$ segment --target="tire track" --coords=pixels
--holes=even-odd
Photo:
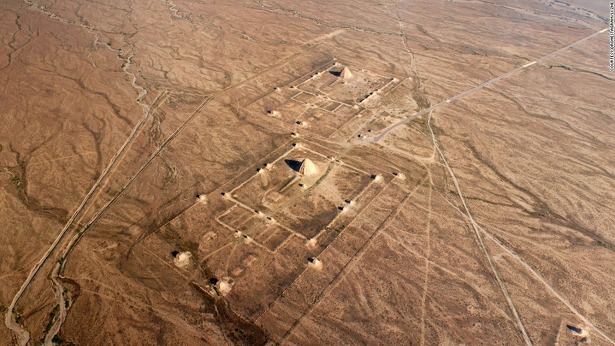
[[[580,319],[588,326],[592,328],[602,337],[606,340],[615,345],[615,341],[606,335],[603,331],[599,329],[586,317],[577,310],[569,301],[553,288],[553,286],[546,281],[546,279],[529,264],[518,254],[513,250],[504,245],[500,239],[499,239],[479,225],[477,225],[478,228],[484,235],[495,243],[512,258],[518,262],[532,274],[539,282],[543,284],[548,291],[561,302],[576,316]],[[451,202],[444,196],[441,197],[454,209],[460,213],[465,218],[469,221],[469,216]]]
[[[98,211],[71,240],[67,245],[61,257],[61,264],[56,265],[51,275],[52,282],[54,283],[57,294],[61,308],[60,314],[56,318],[50,332],[45,336],[45,340],[51,342],[51,340],[59,331],[66,318],[67,310],[62,308],[65,303],[62,293],[64,290],[59,278],[61,276],[70,255],[75,247],[93,224],[122,196],[124,192],[150,165],[153,161],[168,144],[174,139],[211,99],[211,96],[201,103],[193,113],[170,135],[148,159],[134,175],[126,182],[114,196],[104,205]]]
[[[32,269],[18,291],[13,298],[9,306],[5,315],[5,325],[16,334],[20,345],[26,345],[29,340],[29,332],[16,323],[14,315],[14,310],[18,302],[41,268],[47,261],[53,252],[64,237],[77,218],[80,217],[84,208],[101,185],[111,170],[123,156],[127,148],[132,142],[140,130],[142,126],[150,116],[151,112],[147,112],[136,125],[124,143],[114,155],[105,169],[101,173],[96,181],[67,222],[54,241]],[[163,93],[159,94],[154,103],[157,103],[162,97]]]
[[[295,321],[291,327],[282,338],[279,343],[282,344],[291,336],[295,329],[307,315],[311,314],[322,300],[322,299],[327,297],[348,274],[361,259],[369,247],[373,242],[387,227],[390,222],[395,219],[401,209],[405,204],[409,198],[413,196],[416,191],[421,187],[427,178],[425,177],[419,181],[419,182],[413,190],[406,194],[402,200],[389,214],[376,230],[363,244],[356,252],[353,257],[349,260],[328,285],[317,297],[314,303]]]
[[[487,237],[494,242],[511,257],[521,264],[525,268],[533,274],[535,278],[545,286],[549,292],[559,300],[575,315],[607,341],[614,345],[615,345],[615,341],[608,336],[601,330],[592,323],[583,315],[566,299],[560,294],[537,272],[519,255],[507,247],[498,239],[494,236],[483,229],[482,227],[478,226],[479,230]]]
[[[444,165],[450,175],[464,209],[478,242],[479,246],[483,252],[490,268],[493,273],[497,283],[509,307],[509,308],[526,344],[530,346],[533,344],[521,320],[516,308],[504,283],[500,276],[494,261],[485,244],[478,225],[474,219],[465,201],[458,181],[453,171],[450,167],[443,153],[434,138],[434,145],[441,158]]]
[[[421,345],[425,345],[425,320],[426,304],[428,288],[429,274],[430,267],[431,243],[430,239],[431,237],[431,226],[432,204],[433,186],[433,182],[431,177],[431,173],[429,171],[430,188],[428,200],[428,213],[427,217],[426,238],[427,236],[426,245],[425,266],[425,270],[423,286],[423,291],[421,303],[421,336],[420,334]]]
[[[503,282],[500,277],[492,258],[486,247],[469,210],[466,205],[457,180],[437,142],[430,123],[433,110],[452,101],[471,93],[499,80],[515,73],[532,64],[526,65],[501,76],[488,81],[476,87],[447,100],[430,107],[430,100],[424,95],[424,86],[421,82],[414,54],[407,44],[407,39],[399,11],[401,0],[396,3],[396,9],[394,14],[392,10],[390,14],[397,19],[399,27],[401,39],[405,50],[411,57],[411,70],[415,77],[412,84],[412,97],[416,102],[419,107],[419,112],[401,121],[386,128],[378,136],[368,139],[373,142],[377,142],[396,127],[403,125],[420,116],[426,114],[428,115],[427,125],[431,134],[431,138],[435,151],[437,151],[442,161],[453,181],[463,205],[470,220],[479,244],[482,250],[512,313],[518,327],[526,344],[531,346],[532,343]],[[426,294],[428,279],[428,273],[426,270],[424,281],[424,289],[422,303],[421,328],[421,344],[425,344],[424,335],[424,318]],[[430,189],[429,199],[431,204],[431,198],[433,189]],[[428,262],[426,262],[426,269],[428,269]],[[408,72],[404,65],[404,70]],[[430,206],[429,213],[432,211]]]
[[[255,324],[257,324],[261,318],[265,316],[274,306],[278,302],[285,296],[287,291],[291,289],[296,282],[307,272],[309,267],[306,266],[300,274],[285,288],[275,300],[271,302],[268,306],[254,321]],[[381,194],[384,191],[392,184],[395,179],[394,178],[386,184],[359,212],[348,224],[340,233],[338,237],[352,225],[354,221],[358,219],[359,215],[369,207],[373,201],[375,201]],[[333,242],[329,242],[325,247],[325,248],[320,251],[319,255],[323,253],[330,247]]]
[[[373,137],[366,138],[367,141],[372,142],[378,142],[390,132],[398,127],[402,126],[419,117],[451,103],[501,80],[507,78],[524,70],[536,64],[541,63],[560,54],[564,51],[588,40],[598,35],[607,31],[609,29],[603,29],[557,50],[541,57],[531,62],[516,68],[502,75],[498,76],[483,83],[440,102],[428,108],[423,109],[416,113],[387,127],[379,134]]]

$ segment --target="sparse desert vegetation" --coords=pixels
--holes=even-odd
[[[86,1],[8,0],[0,3],[0,102],[2,113],[0,132],[0,306],[5,322],[0,326],[0,344],[33,345],[265,344],[300,345],[380,344],[403,345],[563,345],[615,343],[615,160],[614,74],[608,70],[608,2],[578,0],[448,1],[233,1],[169,0]]]

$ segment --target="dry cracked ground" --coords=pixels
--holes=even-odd
[[[5,0],[0,2],[0,308],[4,322],[0,326],[0,345],[296,344],[300,345],[377,344],[402,345],[612,345],[615,338],[615,76],[608,68],[608,2],[587,0],[438,1],[268,0],[244,1],[170,0],[85,1]]]

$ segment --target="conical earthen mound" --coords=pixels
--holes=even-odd
[[[309,176],[317,174],[318,172],[316,165],[310,159],[306,158],[301,163],[301,165],[299,169],[299,173],[303,174],[305,176]]]
[[[348,79],[353,77],[353,75],[349,69],[348,67],[344,67],[340,73],[340,78],[344,80],[344,79]]]

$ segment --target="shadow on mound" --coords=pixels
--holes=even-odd
[[[288,159],[286,159],[285,162],[291,169],[297,172],[299,172],[301,168],[302,164],[302,162],[300,161]]]
[[[567,328],[571,331],[577,334],[581,334],[582,333],[582,329],[571,325],[566,325]]]

